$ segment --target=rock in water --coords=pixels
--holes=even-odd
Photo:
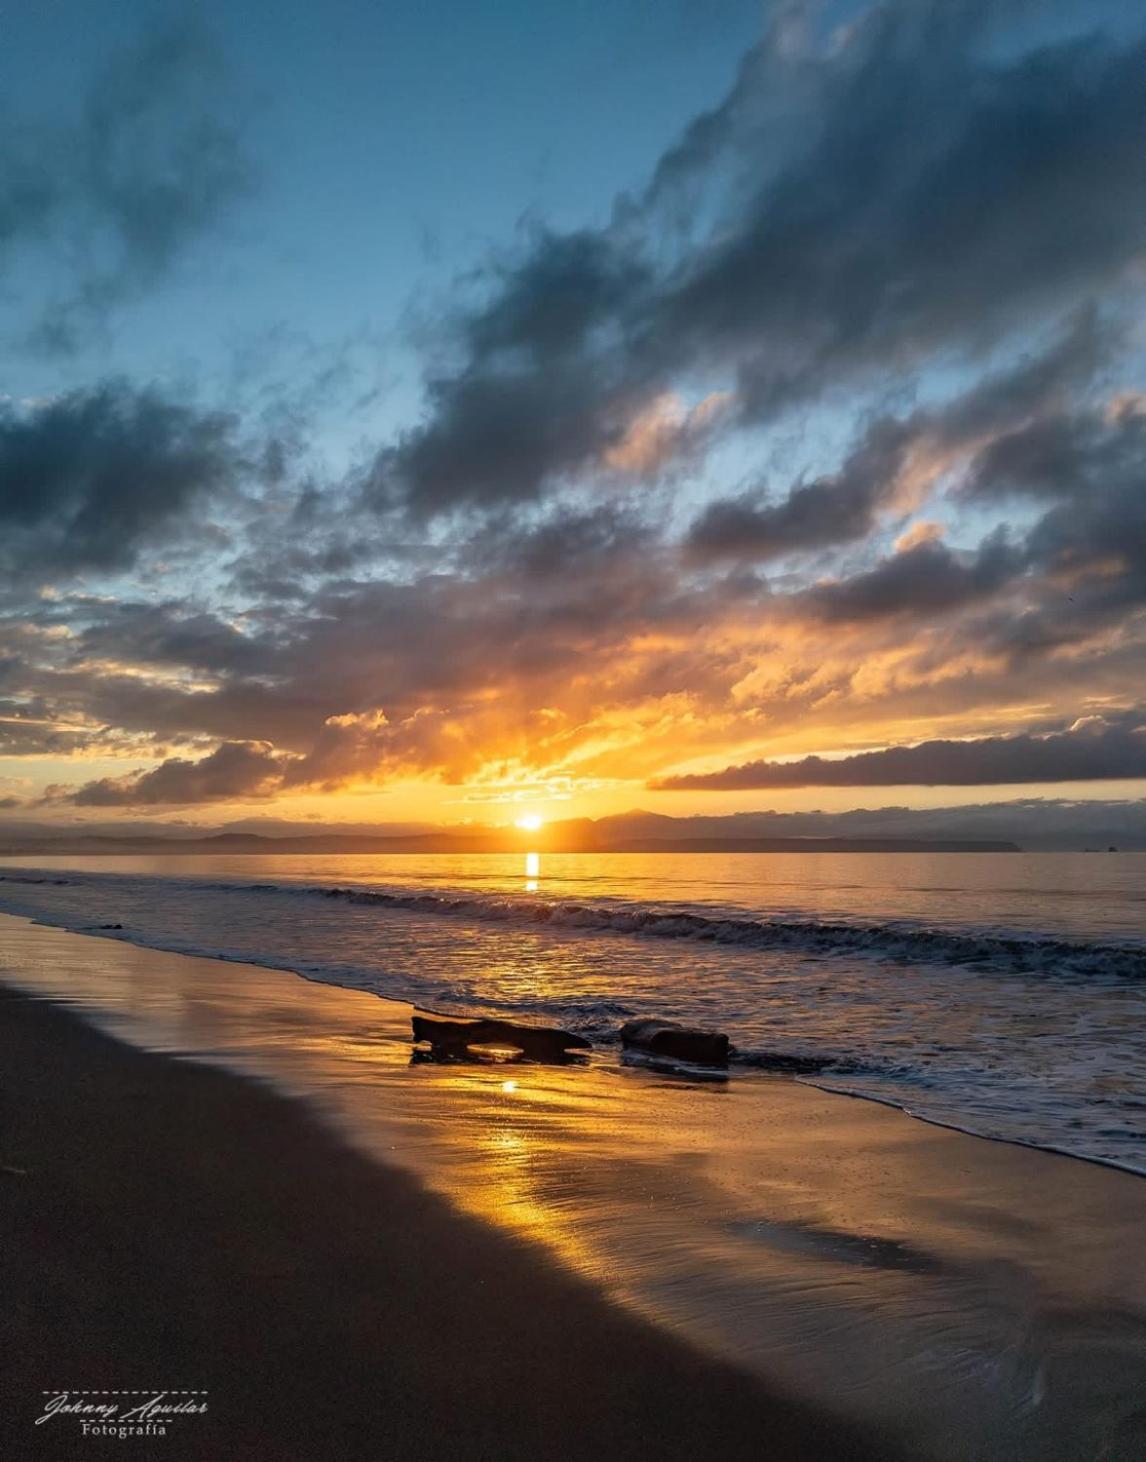
[[[727,1065],[731,1048],[728,1036],[723,1033],[685,1027],[675,1022],[652,1019],[630,1021],[621,1028],[622,1046],[645,1051],[653,1055],[696,1064],[718,1066]]]
[[[568,1051],[591,1049],[591,1043],[582,1037],[560,1029],[528,1026],[502,1020],[453,1020],[415,1015],[411,1017],[414,1042],[428,1042],[434,1055],[464,1057],[469,1048],[482,1046],[501,1047],[519,1050],[526,1060],[557,1062],[564,1060]]]

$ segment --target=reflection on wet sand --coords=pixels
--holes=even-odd
[[[156,1049],[223,1063],[312,1100],[351,1140],[383,1159],[409,1166],[460,1206],[546,1247],[623,1302],[798,1391],[897,1425],[915,1455],[1047,1458],[1094,1455],[1109,1442],[1112,1456],[1135,1456],[1146,1365],[1146,1182],[1128,1175],[929,1127],[884,1108],[811,1090],[783,1077],[751,1075],[705,1084],[595,1058],[580,1068],[526,1064],[410,1062],[410,1006],[250,966],[170,955],[4,919],[0,977],[96,1012],[104,1028]]]

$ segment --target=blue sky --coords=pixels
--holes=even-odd
[[[682,118],[718,101],[760,25],[760,4],[723,0],[707,6],[624,0],[616,4],[374,4],[345,0],[318,6],[288,2],[242,6],[198,5],[192,14],[150,5],[53,4],[7,18],[0,81],[12,112],[53,123],[75,114],[92,73],[157,23],[157,13],[200,27],[219,51],[219,98],[241,123],[253,173],[251,196],[182,259],[162,290],[125,308],[73,356],[43,358],[9,347],[5,373],[32,396],[107,370],[197,379],[211,393],[255,355],[298,379],[350,348],[365,383],[387,385],[370,426],[400,425],[417,403],[418,374],[407,340],[420,308],[512,239],[530,216],[561,228],[606,222],[615,194],[640,184]],[[27,258],[21,273],[23,299],[36,298],[52,276]],[[9,330],[25,313],[9,298]]]
[[[874,3],[337,4],[43,6],[7,15],[0,83],[9,146],[0,174],[0,803],[42,817],[275,815],[449,819],[530,807],[591,813],[644,802],[666,812],[869,805],[880,787],[916,806],[1016,795],[1140,796],[1146,771],[1141,675],[1146,634],[1146,405],[1140,275],[1146,252],[1143,17],[1131,6],[1070,0],[884,0]]]

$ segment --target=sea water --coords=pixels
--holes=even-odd
[[[0,910],[144,945],[290,969],[310,979],[393,996],[442,1013],[497,1015],[564,1026],[587,1036],[606,1060],[616,1057],[620,1024],[633,1017],[660,1016],[725,1030],[737,1049],[733,1068],[803,1066],[802,1080],[897,1105],[919,1116],[986,1136],[1045,1147],[1146,1172],[1146,854],[786,854],[237,855],[0,859]]]

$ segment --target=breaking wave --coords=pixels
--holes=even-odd
[[[843,954],[913,964],[979,966],[1028,974],[1080,976],[1131,980],[1146,977],[1146,946],[934,929],[901,922],[848,922],[785,918],[752,918],[709,911],[655,907],[626,902],[602,903],[361,887],[194,879],[174,880],[200,892],[218,892],[339,901],[352,905],[479,922],[666,940],[684,940],[744,948],[828,956]],[[88,882],[84,875],[68,877],[0,873],[0,883],[67,885]]]
[[[1129,918],[1091,937],[986,924],[949,927],[892,916],[858,916],[816,917],[714,901],[626,898],[602,889],[590,897],[386,883],[346,884],[340,874],[248,880],[221,868],[193,875],[9,867],[0,873],[0,908],[86,933],[172,951],[292,970],[310,980],[399,999],[446,1015],[495,1015],[570,1028],[616,1056],[623,1021],[648,1014],[726,1030],[735,1048],[733,1069],[753,1068],[897,1106],[929,1121],[1144,1171],[1142,1002],[1146,997],[1146,945]]]
[[[219,889],[291,896],[303,895],[420,914],[566,930],[663,939],[680,939],[773,951],[787,949],[802,953],[866,955],[885,960],[932,964],[985,965],[1028,973],[1092,975],[1124,979],[1146,978],[1146,947],[936,930],[897,923],[852,923],[791,919],[756,919],[634,905],[616,906],[568,901],[392,891],[346,887],[321,887],[262,883],[214,885]]]

